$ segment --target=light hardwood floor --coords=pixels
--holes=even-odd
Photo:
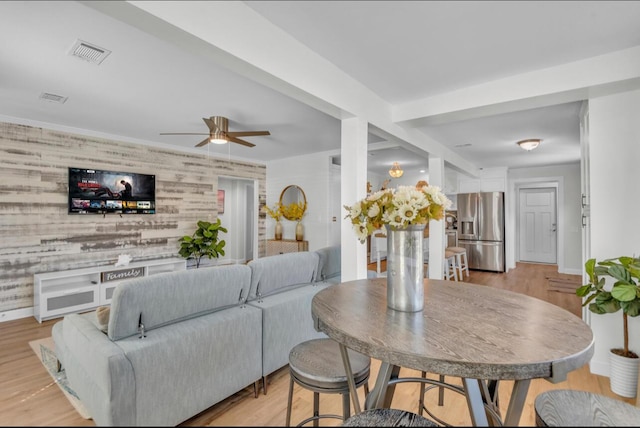
[[[28,345],[29,341],[50,336],[52,325],[59,320],[44,321],[41,325],[33,317],[0,323],[0,426],[94,426],[94,421],[81,419],[53,381]],[[268,395],[261,394],[254,399],[252,386],[248,387],[181,424],[181,426],[284,426],[289,382],[288,369],[284,367],[269,377]],[[546,276],[572,277],[556,274],[556,265],[547,265],[518,263],[516,268],[505,274],[472,271],[465,281],[524,293],[558,305],[580,317],[581,313],[580,300],[576,295],[548,290]],[[565,388],[595,392],[634,404],[636,399],[626,399],[611,393],[608,378],[591,374],[587,365],[570,373],[566,381],[556,384],[541,380],[532,380],[519,426],[535,426],[533,402],[538,394],[547,390]],[[451,391],[445,391],[444,406],[438,407],[436,389],[426,393],[427,407],[438,417],[453,425],[466,426],[470,424],[464,399]],[[312,414],[312,392],[295,387],[291,421],[294,425]],[[399,384],[391,406],[417,412],[418,388],[417,384]],[[321,413],[341,414],[341,401],[338,395],[321,394],[320,403]],[[501,382],[499,389],[500,404],[508,403],[512,382]],[[379,361],[373,359],[370,384],[372,387],[379,367]],[[340,424],[339,420],[323,419],[320,426],[335,426]],[[419,376],[418,372],[402,369],[401,376]],[[454,384],[457,379],[446,379]]]

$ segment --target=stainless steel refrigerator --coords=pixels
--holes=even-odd
[[[458,236],[458,246],[466,249],[470,269],[500,272],[505,272],[505,248],[504,243],[505,231],[504,208],[504,192],[479,192],[457,194],[458,226],[457,230]]]

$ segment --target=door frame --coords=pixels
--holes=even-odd
[[[253,260],[259,258],[258,221],[259,217],[258,212],[259,203],[258,198],[259,180],[255,179],[228,175],[218,175],[218,189],[219,187],[219,180],[223,179],[231,184],[231,189],[229,189],[229,194],[225,197],[230,201],[235,201],[236,205],[233,209],[243,213],[245,223],[244,227],[250,236],[245,236],[245,239],[238,240],[237,236],[226,238],[229,239],[234,238],[242,247],[242,260],[248,256]],[[241,185],[252,188],[253,197],[240,200],[235,193],[235,187]],[[245,247],[246,240],[252,241],[252,251],[248,253]],[[239,262],[237,257],[232,261],[235,263]],[[247,205],[252,203],[252,206]]]
[[[556,215],[557,225],[556,246],[557,264],[559,273],[564,273],[565,269],[564,258],[564,232],[565,228],[564,211],[564,177],[559,176],[555,177],[548,177],[526,178],[513,180],[510,185],[511,190],[513,197],[510,201],[509,205],[510,218],[509,223],[513,234],[509,241],[511,241],[509,246],[514,250],[507,254],[507,262],[510,268],[515,268],[515,263],[520,260],[519,252],[520,246],[520,223],[519,219],[520,215],[519,203],[520,203],[520,189],[549,188],[555,188],[556,192]]]

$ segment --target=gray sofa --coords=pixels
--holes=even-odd
[[[265,395],[267,391],[267,375],[287,364],[289,349],[303,341],[325,335],[314,330],[311,314],[311,302],[313,295],[339,277],[339,250],[328,248],[313,252],[289,253],[257,259],[246,265],[231,265],[167,273],[125,281],[117,286],[113,295],[107,334],[100,330],[95,312],[69,315],[54,325],[52,333],[58,358],[65,369],[71,388],[75,391],[98,425],[123,426],[175,426],[253,383],[257,395],[258,380],[262,379]],[[144,326],[144,338],[140,338],[140,323]]]
[[[290,350],[299,343],[313,338],[328,337],[323,333],[315,331],[311,314],[311,302],[314,295],[327,283],[319,281],[320,258],[317,252],[298,252],[271,256],[254,260],[248,263],[252,271],[251,286],[247,302],[249,306],[259,308],[262,312],[262,372],[264,393],[267,393],[267,376],[287,364]]]

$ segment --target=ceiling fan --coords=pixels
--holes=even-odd
[[[208,134],[200,133],[160,133],[160,135],[208,135],[210,136],[197,144],[196,147],[200,147],[209,143],[220,144],[225,144],[229,142],[237,143],[249,147],[253,147],[256,145],[236,137],[251,136],[270,135],[270,131],[250,131],[228,132],[228,119],[221,116],[213,116],[209,118],[203,118],[203,120],[207,125],[210,131]]]

